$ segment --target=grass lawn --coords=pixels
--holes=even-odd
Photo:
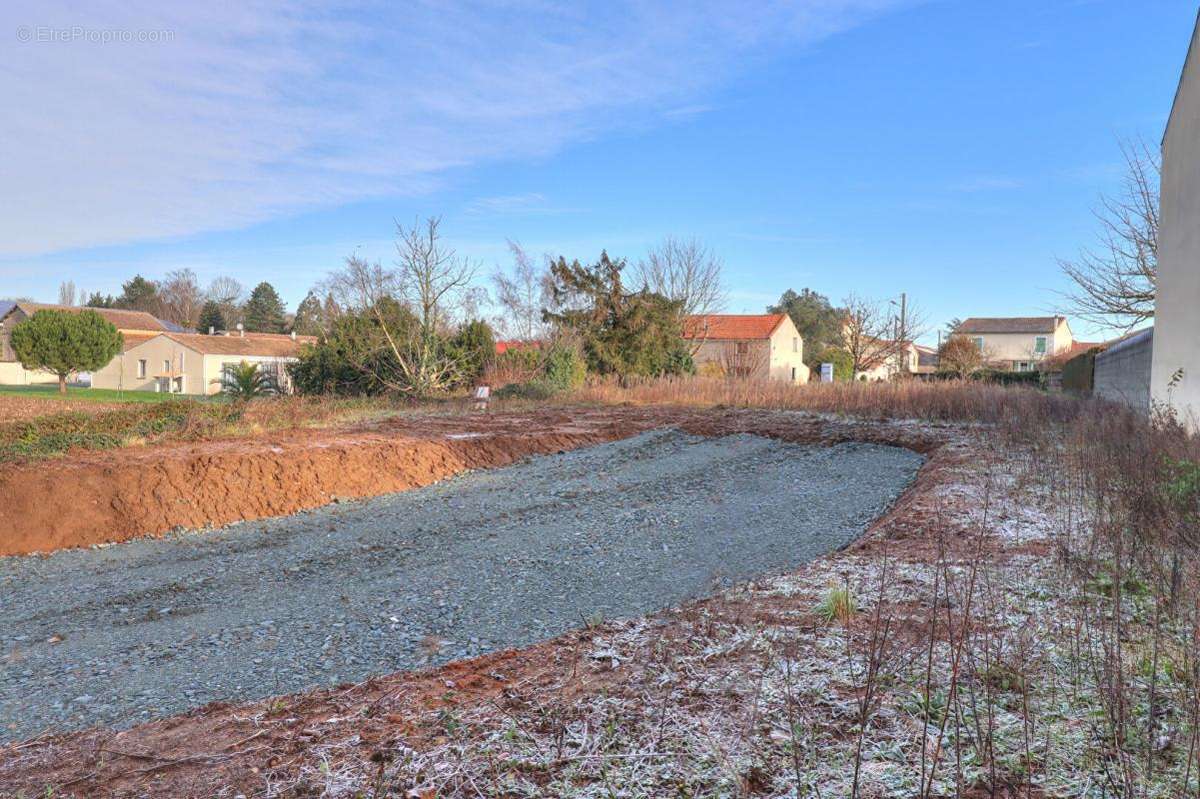
[[[65,399],[84,400],[100,402],[129,402],[152,403],[181,398],[202,400],[211,398],[198,396],[142,391],[121,391],[110,389],[68,387]],[[0,386],[0,396],[13,396],[33,398],[56,399],[65,398],[59,394],[57,384],[48,385]]]

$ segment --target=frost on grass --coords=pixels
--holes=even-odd
[[[651,618],[599,624],[567,640],[541,681],[509,681],[493,700],[422,710],[396,695],[369,711],[404,717],[407,733],[381,747],[363,747],[356,735],[308,749],[302,770],[266,779],[266,795],[468,797],[812,796],[961,796],[973,789],[1002,788],[1010,795],[1112,797],[1116,783],[1095,653],[1106,645],[1102,629],[1083,624],[1070,608],[1085,606],[1098,587],[1073,579],[1064,563],[1026,545],[1050,541],[1061,527],[1047,492],[1029,486],[1015,470],[963,466],[947,474],[927,496],[958,526],[930,533],[938,545],[922,557],[902,558],[898,547],[840,553],[791,574],[755,581],[699,603]],[[1124,766],[1140,770],[1147,796],[1168,795],[1187,778],[1188,746],[1169,718],[1178,708],[1167,707],[1164,734],[1151,758]],[[1185,676],[1160,663],[1162,694],[1183,697]],[[832,590],[844,592],[845,614],[820,612]],[[1133,624],[1145,611],[1134,595],[1123,609]],[[1133,651],[1130,667],[1145,669],[1145,652]],[[1149,712],[1134,699],[1130,714]]]

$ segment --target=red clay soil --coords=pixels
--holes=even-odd
[[[354,684],[246,704],[213,703],[185,714],[120,731],[101,728],[0,746],[0,795],[38,795],[51,785],[55,796],[102,797],[194,797],[224,795],[260,796],[264,774],[287,775],[312,758],[322,742],[357,735],[366,755],[402,740],[416,749],[445,733],[440,726],[418,722],[430,712],[496,702],[516,689],[538,695],[539,686],[558,685],[565,671],[573,674],[581,646],[597,633],[582,629],[522,650],[506,650],[422,672],[399,673]],[[427,420],[424,434],[359,433],[350,441],[335,435],[323,444],[276,443],[310,469],[323,460],[307,449],[334,449],[328,464],[354,463],[358,469],[375,468],[388,474],[346,481],[336,476],[307,477],[306,497],[321,498],[320,491],[349,493],[348,485],[393,486],[429,480],[467,465],[501,464],[524,454],[617,437],[668,424],[704,436],[748,432],[804,443],[859,441],[907,446],[930,456],[915,485],[865,534],[864,541],[904,538],[912,521],[925,517],[938,502],[932,497],[963,453],[943,445],[957,436],[930,427],[887,422],[837,421],[806,414],[759,411],[690,411],[662,409],[548,410],[533,415]],[[724,606],[725,599],[706,599],[658,616],[667,631],[702,607],[711,613],[795,614],[799,607],[811,611],[811,599],[781,596],[748,610]],[[230,451],[254,464],[240,476],[279,491],[279,472],[262,466],[273,459],[261,452],[257,460],[237,446]],[[611,689],[621,673],[592,668],[570,686],[574,694],[593,694]],[[451,426],[495,434],[489,445],[469,438],[476,450],[444,441]],[[193,452],[174,456],[184,462],[222,456]],[[560,686],[553,690],[557,702],[573,701]],[[248,505],[270,511],[283,504]],[[371,452],[358,457],[351,452],[358,446]],[[255,469],[272,472],[271,478],[259,478]],[[283,503],[279,496],[264,503]]]
[[[469,469],[502,466],[531,455],[549,453],[607,441],[633,432],[628,426],[601,419],[575,418],[560,413],[526,417],[428,417],[389,422],[369,428],[329,431],[300,430],[259,438],[90,453],[12,468],[0,475],[0,555],[23,554],[120,541],[163,533],[177,527],[194,528],[293,513],[341,499],[359,498],[424,486]]]
[[[609,441],[672,423],[698,434],[757,432],[789,440],[829,443],[872,438],[863,425],[833,425],[809,414],[651,409],[607,409],[555,408],[524,414],[435,415],[411,417],[353,429],[291,431],[257,438],[80,453],[57,460],[12,467],[0,475],[0,556],[52,551],[159,535],[178,527],[195,528],[294,513],[342,499],[360,498],[424,486],[470,469],[504,466],[531,455],[553,453]],[[919,436],[911,436],[906,445],[922,451],[930,445]]]

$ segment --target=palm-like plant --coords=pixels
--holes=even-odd
[[[259,364],[242,361],[239,365],[227,367],[222,380],[222,392],[233,399],[248,400],[277,393],[278,389],[272,376],[259,370]]]

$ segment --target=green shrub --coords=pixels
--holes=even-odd
[[[237,419],[242,411],[230,405],[197,402],[188,400],[173,400],[154,404],[138,404],[130,408],[91,414],[74,411],[53,414],[0,425],[0,461],[8,461],[53,456],[75,448],[96,450],[118,447],[137,439],[151,439],[170,434],[183,438],[195,438],[207,436]]]
[[[854,364],[853,357],[843,349],[833,346],[822,349],[817,355],[814,361],[817,365],[813,371],[813,379],[820,381],[820,363],[833,363],[834,380],[838,382],[844,382],[853,380]]]
[[[970,379],[1001,385],[1023,385],[1035,387],[1041,387],[1044,383],[1044,377],[1042,373],[1037,371],[1029,371],[1021,372],[996,369],[983,369],[972,374]]]

